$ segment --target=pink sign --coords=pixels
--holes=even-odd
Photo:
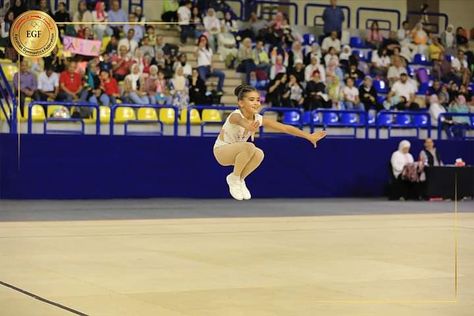
[[[101,41],[97,40],[88,40],[67,36],[63,36],[63,42],[64,50],[73,53],[81,55],[90,56],[98,56],[100,53]]]

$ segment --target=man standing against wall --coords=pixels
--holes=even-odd
[[[330,7],[325,8],[324,13],[323,11],[324,29],[325,37],[328,37],[332,31],[336,31],[339,39],[341,36],[342,28],[342,24],[345,18],[341,8],[337,6],[337,0],[330,0]]]

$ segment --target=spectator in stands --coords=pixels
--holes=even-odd
[[[144,30],[142,25],[132,24],[128,24],[124,26],[124,33],[128,34],[129,29],[133,29],[134,31],[133,39],[136,43],[140,43],[144,35]],[[138,22],[137,17],[134,13],[130,13],[129,16],[129,21],[130,23],[134,23]]]
[[[52,65],[45,65],[45,70],[39,75],[38,80],[38,99],[42,101],[55,100],[59,92],[59,78],[58,74],[53,71]]]
[[[463,84],[467,84],[469,83],[469,79],[471,75],[469,70],[467,60],[466,62],[464,51],[460,49],[458,51],[457,57],[453,58],[451,63],[454,73],[458,79],[457,82],[462,82]]]
[[[81,74],[76,71],[78,66],[76,61],[70,61],[67,66],[67,70],[64,71],[60,74],[59,83],[60,90],[56,100],[61,101],[67,101],[65,102],[79,101],[86,102],[88,93],[86,89],[83,89],[84,85]]]
[[[282,43],[287,44],[285,45],[291,46],[295,40],[302,40],[301,36],[298,36],[297,31],[293,30],[289,23],[288,17],[284,15],[283,18],[281,26],[282,40],[281,38]]]
[[[248,23],[252,34],[251,38],[254,39],[263,38],[264,34],[269,26],[267,21],[258,18],[256,12],[252,12],[249,19]]]
[[[53,17],[56,23],[57,22],[71,22],[71,17],[69,12],[67,12],[66,7],[64,1],[60,1],[58,4],[58,8]],[[60,32],[60,34],[64,34],[66,31],[67,26],[65,25],[58,25],[58,28]]]
[[[194,38],[199,38],[204,32],[205,31],[202,18],[201,13],[198,7],[194,5],[191,10],[191,15],[190,24],[192,28],[194,31]]]
[[[126,22],[128,21],[127,16],[124,11],[120,8],[120,4],[119,0],[112,0],[111,4],[111,8],[108,12],[108,18],[109,22]],[[111,27],[113,31],[114,35],[116,35],[118,39],[119,35],[122,30],[123,30],[123,26],[121,25],[112,25]]]
[[[207,103],[206,94],[206,86],[204,81],[200,78],[198,70],[195,68],[193,68],[189,83],[190,84],[189,89],[190,104],[191,103],[197,105],[202,105]]]
[[[323,31],[326,37],[330,36],[331,32],[336,32],[336,35],[340,38],[342,30],[342,24],[345,19],[344,14],[341,8],[337,6],[337,0],[330,0],[330,7],[326,7],[323,13],[324,27]]]
[[[180,66],[176,69],[174,77],[170,81],[169,87],[171,98],[171,104],[178,107],[180,109],[186,108],[189,103],[189,81],[184,75],[183,71],[183,67]]]
[[[228,10],[226,13],[225,11],[224,17],[221,22],[221,28],[222,32],[226,32],[230,33],[235,34],[238,32],[238,27],[237,23],[232,17],[231,13]]]
[[[179,8],[177,12],[178,16],[179,25],[181,29],[180,35],[181,43],[185,44],[188,37],[193,37],[194,35],[194,30],[192,26],[193,25],[190,25],[191,18],[191,14],[192,2],[188,0],[186,0]]]
[[[469,128],[470,124],[471,124],[469,116],[459,116],[453,115],[452,120],[454,124],[451,128],[454,138],[462,138],[465,130]],[[449,113],[458,113],[465,114],[470,112],[469,107],[467,106],[465,97],[462,95],[458,95],[450,104],[448,110]]]
[[[458,48],[468,49],[468,40],[465,34],[465,30],[461,27],[458,27],[456,30],[456,44]]]
[[[211,76],[218,77],[218,82],[217,89],[218,95],[222,95],[224,81],[225,79],[225,75],[223,72],[212,67],[212,60],[213,52],[209,45],[207,38],[205,36],[201,36],[198,40],[198,46],[196,52],[197,61],[198,66],[197,68],[201,78],[206,83],[207,78]]]
[[[364,78],[363,84],[360,86],[359,91],[360,100],[362,103],[366,111],[368,111],[371,109],[375,109],[378,111],[382,109],[382,106],[378,103],[377,98],[377,93],[372,83],[372,79],[369,75]]]
[[[331,73],[327,73],[327,91],[329,99],[331,103],[331,107],[334,109],[338,109],[338,110],[342,109],[341,105],[342,93],[342,88],[340,83],[340,79],[338,76]]]
[[[324,82],[326,81],[326,77],[325,68],[319,63],[320,59],[317,55],[313,55],[311,58],[311,62],[305,69],[305,81],[308,82],[312,80],[313,78],[314,71],[318,70],[318,80]]]
[[[250,38],[245,38],[242,42],[239,49],[237,59],[239,63],[236,70],[237,72],[246,74],[245,78],[245,82],[249,84],[249,79],[250,73],[256,69],[252,47],[252,43]]]
[[[38,5],[33,9],[40,11],[41,11],[47,14],[52,17],[53,17],[53,14],[50,8],[50,5],[47,0],[40,0],[36,2],[38,2]]]
[[[257,69],[266,73],[268,79],[268,74],[270,70],[271,65],[269,56],[266,50],[265,51],[264,43],[262,40],[258,40],[256,44],[256,46],[253,51],[253,60],[255,61],[256,67]]]
[[[318,59],[318,63],[319,63],[322,57],[321,49],[318,43],[317,42],[313,42],[311,46],[311,50],[310,51],[306,53],[304,60],[305,65],[309,65],[311,62],[313,56],[316,56]]]
[[[425,55],[426,57],[428,39],[428,35],[423,28],[423,26],[421,23],[417,23],[415,27],[412,31],[412,40],[415,45],[417,45],[417,52]]]
[[[12,11],[8,11],[7,16],[6,15],[4,19],[1,19],[0,26],[0,45],[1,47],[5,47],[5,53],[4,51],[5,58],[9,59],[16,62],[17,58],[17,54],[11,42],[10,37],[10,30],[14,20],[14,12]]]
[[[408,76],[406,73],[402,73],[399,80],[394,83],[389,94],[388,93],[387,99],[384,105],[386,109],[390,109],[393,105],[397,110],[419,110],[419,105],[415,101],[415,95],[417,90],[415,86],[408,80]]]
[[[431,118],[431,125],[434,126],[438,126],[438,120],[440,116],[440,114],[445,113],[446,113],[446,109],[444,107],[440,102],[438,97],[436,94],[432,94],[429,98],[429,111]],[[453,122],[445,117],[446,116],[442,116],[441,119],[441,123],[444,127],[448,127],[453,124]]]
[[[291,71],[288,73],[295,76],[297,80],[298,83],[304,87],[305,87],[305,67],[302,60],[301,59],[297,59],[296,61],[295,59],[295,65]]]
[[[306,97],[304,107],[306,111],[310,111],[319,108],[326,108],[331,107],[331,103],[326,93],[326,87],[324,83],[321,79],[319,70],[314,70],[312,74],[311,80],[307,82],[305,93]]]
[[[102,1],[98,1],[95,6],[95,10],[92,13],[93,21],[96,22],[103,23],[108,21],[108,16],[106,11],[105,10],[105,3]],[[93,30],[95,34],[97,39],[102,40],[104,34],[109,36],[113,33],[111,28],[106,25],[102,24],[97,24],[93,26]]]
[[[86,100],[91,103],[98,104],[98,100],[101,99],[102,91],[100,87],[101,85],[99,74],[100,74],[97,64],[94,60],[87,64],[87,67],[84,79],[85,79],[84,89],[88,92]],[[91,113],[92,109],[88,108]],[[88,116],[90,115],[85,115]]]
[[[339,56],[339,62],[341,66],[342,69],[346,72],[348,71],[350,62],[349,61],[350,57],[352,54],[352,50],[350,46],[348,45],[344,45],[341,52]]]
[[[267,81],[265,80],[259,80],[255,71],[251,71],[250,76],[249,85],[253,87],[258,90],[262,90],[266,89],[267,83]]]
[[[389,85],[392,86],[395,82],[399,80],[402,73],[407,73],[406,69],[402,64],[401,58],[393,55],[392,60],[392,64],[388,69],[387,77],[389,81]]]
[[[407,44],[411,42],[411,30],[408,21],[404,21],[402,24],[402,28],[397,32],[398,41],[399,40],[401,44]]]
[[[55,73],[60,73],[65,70],[65,60],[64,56],[57,46],[56,45],[53,49],[52,53],[48,56],[44,58],[44,63],[45,67],[48,65],[50,65]]]
[[[268,91],[266,97],[266,101],[272,105],[272,107],[282,107],[282,96],[286,93],[287,85],[286,86],[287,80],[287,76],[285,72],[279,72],[281,73],[277,73],[275,77],[271,80],[269,85],[268,87]]]
[[[294,41],[292,45],[292,49],[288,52],[288,69],[290,72],[295,65],[295,60],[299,60],[303,61],[304,57],[303,47],[302,46],[301,42],[296,40],[297,41]]]
[[[144,62],[143,55],[140,49],[137,48],[134,53],[132,59],[133,63],[138,65],[139,67],[140,73],[143,73],[144,67]]]
[[[8,16],[10,12],[13,12],[14,16],[13,18],[15,19],[21,14],[26,11],[27,11],[27,5],[25,0],[13,0],[11,1],[10,2],[10,7],[5,16]]]
[[[143,72],[146,76],[147,75],[150,73],[150,70],[152,58],[149,54],[143,56]]]
[[[127,54],[132,57],[135,51],[138,46],[138,42],[134,39],[135,35],[135,29],[131,28],[127,30],[127,36],[126,38],[122,38],[118,43],[118,47],[122,47],[123,46],[127,47]]]
[[[429,56],[430,60],[435,61],[439,60],[440,57],[443,52],[444,54],[444,48],[439,41],[439,39],[437,36],[433,36],[432,38],[432,42],[428,47]]]
[[[217,51],[218,47],[218,35],[220,34],[221,30],[221,24],[215,13],[214,9],[211,8],[207,10],[207,14],[203,19],[204,28],[208,35],[208,40],[211,47],[212,47],[213,51]]]
[[[133,13],[134,13],[136,17],[136,21],[139,22],[146,22],[146,18],[144,14],[143,13],[143,8],[140,6],[139,5],[135,5]]]
[[[283,56],[277,54],[275,62],[270,68],[270,79],[272,80],[276,78],[277,74],[282,73],[286,73],[287,71],[285,66],[283,63]]]
[[[154,45],[156,41],[157,36],[156,35],[156,31],[154,26],[152,25],[147,25],[146,28],[146,32],[145,36],[148,37],[150,46],[151,45]]]
[[[152,64],[158,66],[158,68],[164,70],[166,67],[166,61],[164,52],[160,49],[157,49],[156,52],[155,56],[152,61]]]
[[[339,59],[338,54],[335,48],[334,47],[330,47],[327,54],[324,57],[324,59],[326,67],[328,67],[330,61],[332,60],[336,60],[338,66],[339,64]]]
[[[375,48],[376,49],[380,47],[384,39],[382,34],[380,30],[379,31],[379,26],[377,21],[373,21],[367,33],[366,42],[371,48]]]
[[[187,61],[187,57],[185,53],[181,53],[178,57],[178,60],[174,63],[173,67],[173,71],[177,72],[176,71],[176,70],[178,67],[182,67],[184,76],[189,77],[192,75],[192,66]]]
[[[177,22],[178,20],[178,14],[179,4],[178,0],[163,0],[162,12],[163,12],[161,16],[162,21],[167,22]]]
[[[385,77],[387,74],[388,68],[390,65],[391,60],[387,53],[387,49],[381,48],[373,51],[371,61],[371,73],[377,76],[381,76]]]
[[[421,161],[427,166],[433,167],[434,166],[443,166],[443,163],[439,154],[439,153],[435,147],[434,144],[433,140],[431,138],[427,138],[424,142],[424,149],[421,150],[419,156],[419,160]]]
[[[282,101],[284,106],[287,107],[300,107],[304,104],[304,100],[303,93],[304,92],[303,88],[299,82],[298,82],[296,76],[290,73],[289,77],[289,81],[288,81],[286,90],[282,97]]]
[[[398,150],[393,153],[390,160],[393,174],[394,178],[394,189],[397,188],[392,193],[391,199],[398,199],[402,197],[406,199],[413,198],[417,198],[418,192],[416,185],[412,182],[408,181],[407,177],[403,176],[404,170],[408,168],[414,164],[414,158],[409,152],[411,146],[410,142],[406,140],[402,140],[399,144]]]
[[[232,24],[226,21],[222,27],[222,32],[218,34],[218,43],[220,58],[225,64],[227,68],[234,68],[236,60],[238,56],[237,43],[236,39],[234,35],[235,34],[230,31],[234,29],[233,28]]]
[[[441,43],[444,47],[445,48],[447,53],[449,54],[453,54],[456,47],[456,37],[454,33],[454,26],[451,24],[449,24],[446,29],[441,35]]]
[[[137,64],[133,64],[131,67],[131,72],[125,77],[124,94],[124,98],[129,100],[129,102],[136,104],[147,104],[153,100],[148,100],[147,94],[142,87],[145,83],[141,74],[139,68]]]
[[[397,39],[397,33],[394,31],[390,31],[389,34],[389,38],[384,38],[382,43],[382,47],[386,49],[389,56],[396,54],[397,49],[399,54],[400,52],[401,47],[399,42]]]
[[[364,76],[365,76],[363,72],[362,71],[358,69],[356,64],[350,63],[349,69],[345,76],[345,78],[349,77],[353,79],[356,83],[357,85],[358,80],[363,80]]]
[[[469,90],[466,85],[462,84],[459,88],[459,94],[464,96],[467,102],[470,103],[472,99],[472,94]]]
[[[338,32],[334,31],[329,34],[331,35],[325,38],[324,39],[321,46],[322,53],[325,54],[328,52],[331,47],[333,47],[338,55],[341,50],[341,42],[337,37],[337,33]]]
[[[36,78],[33,73],[29,71],[27,62],[23,59],[20,64],[20,72],[15,73],[13,77],[13,84],[15,92],[15,95],[18,95],[18,89],[20,92],[20,111],[23,117],[24,115],[25,111],[24,109],[26,96],[34,100],[38,100],[39,96],[37,82]]]
[[[142,52],[143,56],[147,56],[147,55],[151,57],[155,56],[155,52],[154,48],[155,47],[150,44],[149,36],[144,36],[141,42],[141,46],[139,46],[139,50]]]
[[[85,0],[80,0],[78,3],[78,8],[73,17],[73,22],[93,22],[93,17],[91,12],[87,9],[87,5]],[[82,30],[86,27],[86,25],[78,24],[79,25],[75,25],[75,28],[76,32],[80,32]]]
[[[337,55],[329,60],[329,63],[327,67],[326,68],[326,77],[331,76],[329,75],[338,77],[338,80],[339,82],[343,80],[344,78],[343,72],[341,68],[340,68],[338,64],[338,60]]]
[[[364,106],[360,101],[359,95],[359,91],[354,85],[354,81],[352,78],[348,77],[346,80],[346,86],[342,88],[342,108],[346,110],[364,110]]]
[[[115,78],[111,77],[109,72],[105,70],[101,70],[100,75],[100,81],[101,79],[100,87],[103,92],[100,98],[101,103],[105,106],[109,106],[117,103],[117,98],[121,97],[118,84]]]
[[[128,50],[127,46],[123,45],[119,47],[119,55],[114,55],[111,60],[112,64],[113,75],[117,81],[121,81],[129,74],[130,68],[133,63],[133,61],[128,54]]]
[[[112,35],[109,42],[106,46],[105,53],[106,53],[110,55],[114,55],[119,53],[118,45],[119,41],[117,37],[118,36]]]

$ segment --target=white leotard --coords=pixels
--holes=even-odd
[[[229,120],[232,114],[236,113],[244,117],[241,111],[237,109],[230,114],[227,118],[222,128],[221,132],[217,138],[215,143],[214,148],[222,146],[228,144],[239,142],[246,142],[250,138],[252,133],[239,125],[230,123]],[[259,126],[262,126],[263,122],[263,117],[259,114],[255,114],[255,121],[259,121]],[[221,140],[221,135],[223,136]]]

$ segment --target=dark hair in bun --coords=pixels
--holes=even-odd
[[[237,86],[234,91],[235,96],[237,96],[238,100],[242,100],[246,93],[250,92],[257,91],[257,89],[247,84],[242,84],[238,86]]]

